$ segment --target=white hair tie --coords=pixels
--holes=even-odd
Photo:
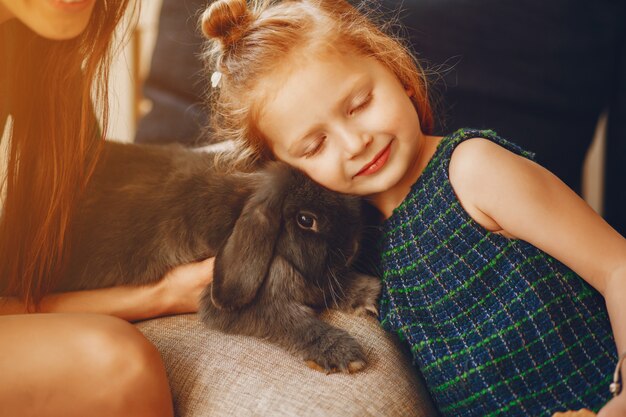
[[[211,76],[211,84],[213,88],[219,87],[220,82],[222,77],[222,73],[218,71],[215,71]]]

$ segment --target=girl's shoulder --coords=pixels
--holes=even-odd
[[[457,144],[450,151],[448,167],[450,181],[454,184],[467,178],[470,179],[480,173],[492,172],[495,168],[499,166],[499,161],[508,159],[513,156],[524,156],[524,155],[510,150],[498,143],[487,138],[476,136],[477,137],[468,138]]]
[[[510,163],[520,158],[527,160],[534,160],[535,154],[525,150],[514,143],[497,135],[494,131],[488,130],[461,129],[443,138],[441,145],[441,156],[446,162],[443,168],[448,171],[450,181],[453,186],[462,182],[480,180],[485,175],[506,175]]]
[[[495,199],[506,199],[506,188],[500,185],[518,181],[526,175],[523,168],[524,164],[519,164],[519,159],[527,159],[522,155],[510,150],[495,141],[478,136],[467,139],[455,146],[451,153],[448,169],[449,182],[459,202],[468,215],[475,221],[489,231],[503,234],[508,236],[503,227],[484,210],[485,201]]]
[[[523,149],[517,145],[499,136],[494,131],[462,129],[444,138],[446,149],[445,153],[450,182],[454,188],[463,184],[480,182],[484,185],[489,183],[488,178],[508,175],[519,160],[534,160],[534,154]]]
[[[444,137],[441,144],[442,151],[449,159],[459,145],[464,144],[464,148],[482,147],[485,146],[489,148],[489,143],[503,148],[515,154],[534,160],[536,154],[522,148],[512,141],[499,135],[493,130],[478,129],[462,128]]]

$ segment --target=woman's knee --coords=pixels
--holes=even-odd
[[[97,324],[82,334],[78,342],[85,353],[91,366],[90,373],[101,381],[98,387],[102,399],[111,407],[117,407],[126,415],[132,411],[132,415],[171,416],[171,395],[164,365],[157,349],[130,323],[110,317],[101,317]]]
[[[118,377],[136,374],[141,375],[143,370],[150,371],[163,366],[159,353],[156,349],[132,324],[116,318],[103,316],[95,318],[90,325],[82,329],[75,341],[77,348],[83,351],[88,356],[93,367],[98,369],[104,373],[109,373]]]

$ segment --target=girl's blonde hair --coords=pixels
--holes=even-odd
[[[5,187],[6,195],[0,218],[0,295],[18,296],[30,307],[37,306],[44,296],[53,291],[64,273],[67,260],[71,253],[71,244],[68,240],[70,221],[81,191],[87,183],[96,161],[105,131],[108,113],[107,96],[111,41],[116,27],[122,18],[131,0],[101,0],[96,2],[88,25],[84,32],[74,39],[60,41],[46,39],[36,34],[17,19],[10,20],[0,25],[0,87],[4,88],[0,100],[0,136],[7,117],[11,116],[12,128],[9,134],[8,166],[5,178],[0,178],[0,193]],[[102,129],[98,125],[98,113],[103,124]],[[92,106],[92,96],[100,106]]]
[[[242,159],[272,158],[262,136],[256,127],[259,94],[256,88],[263,79],[277,70],[294,51],[310,52],[306,47],[325,45],[339,50],[375,58],[395,74],[405,88],[413,92],[412,99],[417,111],[422,128],[425,133],[430,133],[433,127],[433,116],[429,101],[425,74],[407,47],[397,38],[378,27],[371,19],[371,11],[359,11],[344,0],[218,0],[210,5],[203,14],[201,21],[202,31],[212,41],[207,44],[203,55],[208,74],[214,71],[221,73],[218,88],[213,88],[209,95],[213,133],[222,139],[231,139],[243,145]]]

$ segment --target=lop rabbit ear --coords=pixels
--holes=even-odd
[[[255,297],[268,272],[273,256],[274,249],[281,227],[281,211],[282,201],[275,189],[268,193],[258,192],[249,199],[235,225],[233,231],[216,256],[211,294],[212,302],[216,307],[226,309],[235,309],[250,303]]]

